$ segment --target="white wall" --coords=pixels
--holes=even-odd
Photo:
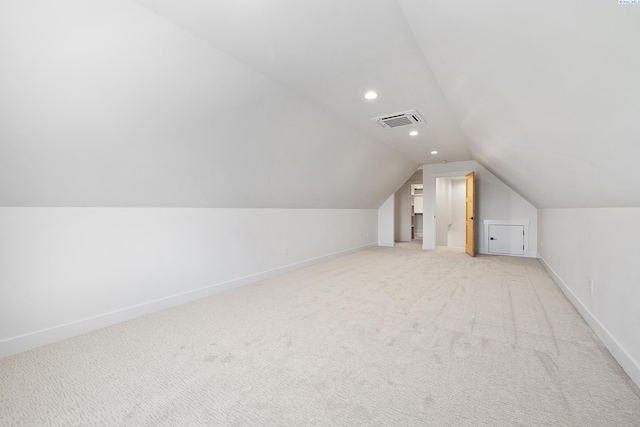
[[[368,246],[376,244],[377,210],[321,209],[204,209],[182,208],[0,208],[0,357],[192,300]]]
[[[435,249],[436,245],[435,197],[436,179],[442,177],[460,176],[472,171],[476,173],[476,251],[480,253],[487,253],[487,237],[483,224],[483,220],[501,220],[508,221],[519,220],[528,221],[530,225],[526,230],[529,245],[525,249],[525,256],[532,257],[537,257],[537,209],[505,184],[483,166],[473,161],[446,163],[423,165],[424,183],[424,232],[423,249]]]
[[[632,379],[640,386],[640,263],[638,257],[640,250],[640,208],[602,208],[598,209],[540,209],[539,214],[539,227],[540,257],[556,282]],[[593,280],[593,291],[589,282]]]
[[[393,247],[395,242],[394,238],[395,194],[392,194],[383,204],[378,210],[378,245],[381,246]]]

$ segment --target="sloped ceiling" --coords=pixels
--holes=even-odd
[[[640,57],[638,53],[640,6],[620,6],[611,1],[588,4],[575,0],[556,2],[389,0],[365,0],[304,2],[293,0],[121,0],[94,2],[79,0],[4,0],[0,9],[0,206],[128,206],[376,208],[423,163],[476,159],[538,207],[640,206],[640,186],[632,180],[638,162],[640,126]],[[420,135],[410,138],[408,128],[382,129],[369,118],[417,108],[428,123],[415,126]],[[381,96],[367,102],[362,94],[373,89]]]
[[[640,5],[618,5],[616,0],[596,1],[565,0],[515,1],[504,0],[470,1],[443,1],[399,0],[409,23],[467,140],[474,159],[495,173],[536,207],[577,207],[640,206],[640,183],[633,177],[640,164]]]

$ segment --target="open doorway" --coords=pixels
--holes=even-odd
[[[423,237],[423,184],[411,184],[411,201],[412,205],[411,212],[412,240],[418,240],[422,241]]]
[[[394,226],[395,246],[405,247],[406,245],[416,246],[417,249],[422,247],[423,229],[423,176],[422,169],[418,169],[395,194],[394,203]]]
[[[466,180],[465,176],[453,176],[451,177],[436,177],[435,205],[436,229],[436,246],[454,248],[465,248],[466,218],[465,204],[466,190]]]
[[[447,247],[449,247],[449,239],[451,238],[451,244],[457,246],[460,242],[453,236],[449,236],[449,224],[454,225],[455,219],[458,219],[460,215],[464,215],[466,224],[464,234],[466,241],[462,248],[471,256],[475,256],[475,230],[474,223],[476,220],[475,211],[475,205],[477,201],[475,195],[475,175],[472,170],[456,169],[448,170],[447,166],[435,165],[423,171],[423,178],[424,215],[423,213],[424,228],[423,249],[432,250],[437,249],[436,236],[436,222],[437,218],[436,211],[437,178],[465,178],[465,192],[469,189],[469,194],[465,194],[465,208],[464,211],[454,208],[450,210],[451,215],[456,214],[457,217],[447,221],[446,211],[444,215],[444,223],[447,227]],[[468,206],[470,214],[468,218],[466,212]],[[452,232],[456,233],[459,228],[455,227]]]

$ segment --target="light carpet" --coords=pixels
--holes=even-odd
[[[640,426],[640,393],[535,259],[480,256],[473,259],[460,251],[389,248],[373,248],[301,270],[0,360],[0,426],[439,426]]]

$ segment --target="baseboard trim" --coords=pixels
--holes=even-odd
[[[535,252],[526,252],[522,254],[505,254],[491,253],[484,249],[481,249],[476,253],[484,255],[501,256],[523,257],[532,258],[538,258],[537,253]]]
[[[114,311],[45,329],[0,341],[0,358],[5,357],[93,331],[142,316],[177,306],[226,291],[283,274],[373,247],[377,246],[377,243],[370,243],[365,245],[329,254],[292,264],[201,288]]]
[[[554,281],[584,319],[616,360],[636,385],[640,386],[640,363],[634,359],[607,329],[604,325],[602,325],[590,311],[571,290],[547,262],[543,257],[539,257],[538,259]]]

